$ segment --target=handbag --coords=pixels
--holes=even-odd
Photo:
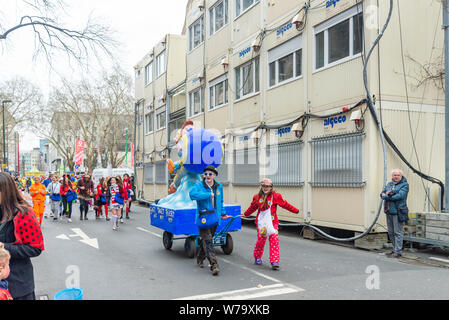
[[[57,193],[52,193],[51,198],[52,201],[61,201],[61,195]]]
[[[124,203],[124,199],[122,195],[118,192],[119,193],[115,193],[115,197],[114,198],[115,202],[116,202],[121,205],[125,204]]]
[[[72,202],[76,200],[77,198],[77,194],[73,190],[69,190],[66,195],[66,197],[68,202]]]
[[[100,195],[99,200],[99,201],[102,205],[106,205],[107,203],[106,196],[104,195]]]
[[[200,211],[199,214],[196,224],[200,229],[209,229],[215,226],[219,223],[218,217],[215,211],[216,210],[209,210],[205,209]]]

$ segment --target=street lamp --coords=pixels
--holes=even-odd
[[[2,124],[3,134],[3,161],[2,165],[3,169],[6,164],[6,154],[5,129],[5,105],[6,103],[10,103],[13,101],[6,99],[4,100],[2,100],[2,120],[3,126]]]

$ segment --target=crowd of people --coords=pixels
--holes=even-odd
[[[68,223],[72,223],[72,211],[73,203],[79,203],[80,221],[89,220],[88,215],[92,207],[95,214],[95,219],[100,219],[104,218],[108,221],[113,220],[113,229],[117,230],[119,224],[124,222],[124,217],[128,220],[132,201],[136,201],[135,192],[134,177],[127,174],[123,176],[106,177],[102,177],[98,183],[94,183],[90,174],[87,173],[82,175],[66,174],[59,176],[56,174],[50,174],[47,176],[35,176],[31,178],[27,178],[15,177],[16,188],[21,192],[23,197],[32,203],[33,209],[39,224],[42,224],[43,219],[51,218],[55,221],[66,219]]]

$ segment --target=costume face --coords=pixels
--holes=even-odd
[[[216,177],[216,174],[214,172],[206,170],[204,174],[206,181],[206,182],[211,183],[213,182]]]

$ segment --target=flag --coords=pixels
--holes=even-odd
[[[78,139],[74,142],[76,143],[75,152],[75,164],[82,165],[83,163],[84,154],[85,142],[84,140],[78,140]]]

